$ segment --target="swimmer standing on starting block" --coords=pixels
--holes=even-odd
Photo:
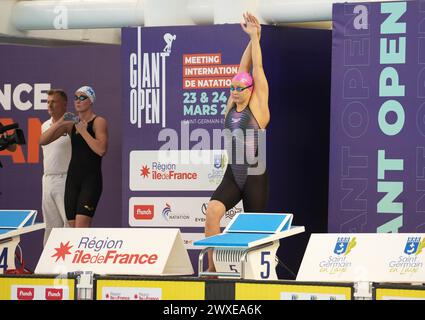
[[[265,161],[261,163],[261,158],[265,159],[265,155],[261,156],[256,164],[251,164],[247,159],[249,151],[258,156],[259,150],[259,131],[266,128],[270,119],[268,103],[269,93],[268,83],[264,71],[262,61],[262,54],[260,45],[261,27],[257,18],[249,13],[243,15],[244,21],[241,25],[244,32],[251,38],[242,56],[238,72],[232,80],[230,88],[231,95],[228,101],[225,116],[225,129],[232,133],[230,139],[225,139],[227,154],[231,157],[222,181],[212,196],[208,205],[206,215],[205,236],[209,237],[220,233],[220,221],[226,212],[242,200],[245,212],[263,212],[266,207],[268,196],[268,177],[265,167]],[[213,252],[208,251],[208,272],[216,272],[213,260]],[[243,161],[239,161],[237,156],[238,150],[245,150],[245,155]],[[236,136],[236,132],[243,132],[242,140]],[[250,73],[252,67],[252,77]]]

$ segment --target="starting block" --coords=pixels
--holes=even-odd
[[[37,212],[36,210],[0,210],[0,274],[2,274],[8,269],[15,269],[15,251],[20,241],[20,235],[45,228],[45,223],[35,223]]]
[[[198,276],[213,276],[242,279],[269,280],[277,280],[277,276],[275,271],[276,263],[276,252],[280,244],[280,239],[304,232],[305,230],[303,226],[291,227],[293,215],[288,213],[283,214],[273,213],[238,213],[221,234],[210,237],[194,242],[194,246],[204,246],[199,255],[198,266]],[[203,271],[203,260],[205,253],[213,249],[213,258],[216,272],[211,272]]]

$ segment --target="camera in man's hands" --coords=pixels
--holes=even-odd
[[[19,125],[16,123],[10,125],[4,126],[0,123],[0,151],[6,149],[11,146],[16,145],[22,145],[26,143],[23,131],[19,129]],[[13,133],[8,135],[6,132],[10,130],[14,130]]]
[[[23,131],[19,128],[18,130],[19,126],[16,122],[10,125],[4,126],[0,123],[0,151],[7,149],[11,151],[15,151],[16,150],[11,147],[18,145],[22,145],[26,143]],[[15,131],[11,134],[7,134],[6,132],[10,130],[14,130]],[[0,168],[2,168],[3,167],[1,161],[0,164]]]

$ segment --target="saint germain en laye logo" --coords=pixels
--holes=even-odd
[[[344,254],[345,256],[349,254],[351,250],[356,244],[355,236],[350,242],[350,237],[339,237],[336,244],[334,249],[334,253],[338,255],[342,255]]]
[[[421,237],[408,237],[405,243],[404,247],[403,254],[389,262],[388,266],[391,273],[396,273],[402,275],[411,275],[417,273],[419,269],[423,267],[422,257],[421,253],[425,247],[425,238],[421,240]]]
[[[218,185],[221,181],[223,177],[224,173],[224,170],[227,164],[228,160],[226,155],[222,153],[218,154],[214,154],[214,166],[211,172],[208,173],[208,178],[210,183],[213,183]]]
[[[214,167],[217,169],[224,169],[224,168],[226,165],[227,160],[225,155],[221,154],[218,154],[214,156]]]
[[[129,76],[130,96],[130,123],[140,128],[144,125],[161,124],[162,128],[166,128],[166,69],[167,65],[166,60],[171,54],[173,42],[176,40],[176,35],[165,33],[162,37],[164,42],[161,42],[161,48],[157,48],[163,51],[151,52],[142,52],[142,44],[141,27],[137,27],[137,52],[131,52],[129,56],[129,62],[130,72]]]
[[[417,255],[421,253],[424,247],[425,243],[425,238],[424,238],[421,243],[421,237],[409,237],[406,243],[404,251],[405,254],[410,255],[414,254]]]
[[[320,261],[319,266],[320,272],[330,274],[338,274],[345,273],[352,264],[347,257],[356,245],[356,237],[338,237],[335,245],[333,251],[333,255],[329,256],[328,259]]]

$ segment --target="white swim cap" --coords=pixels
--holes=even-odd
[[[88,86],[82,86],[82,87],[76,90],[76,92],[81,92],[87,95],[93,104],[95,102],[96,98],[95,92],[94,91],[92,87]]]

